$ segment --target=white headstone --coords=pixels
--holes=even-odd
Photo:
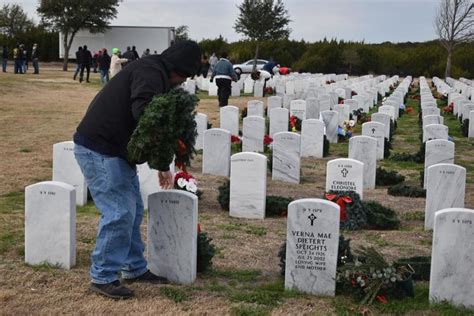
[[[235,106],[229,105],[220,108],[220,128],[228,131],[233,135],[239,135],[239,109]]]
[[[474,138],[474,111],[470,111],[469,114],[469,122],[468,137],[470,138]]]
[[[255,152],[263,152],[264,150],[265,123],[265,118],[258,116],[248,116],[243,119],[243,130],[242,147],[242,151]]]
[[[195,117],[196,124],[197,128],[197,135],[195,145],[195,150],[199,150],[203,149],[203,135],[205,130],[207,130],[208,119],[206,114],[201,113],[197,113]]]
[[[282,108],[283,101],[281,97],[277,96],[272,96],[267,98],[267,116],[270,116],[270,111],[275,108]]]
[[[394,120],[396,119],[395,112],[395,111],[394,107],[386,105],[382,106],[381,105],[378,109],[378,113],[382,113],[385,114],[390,115],[391,119]]]
[[[301,120],[305,120],[306,118],[306,101],[302,100],[292,100],[290,103],[290,116],[295,116]]]
[[[364,164],[364,182],[363,184],[365,189],[375,189],[376,181],[376,160],[377,140],[374,138],[366,136],[354,136],[349,139],[349,158],[357,160]]]
[[[296,99],[296,95],[292,94],[285,94],[283,97],[283,107],[289,110],[290,110],[290,105],[291,101]]]
[[[65,269],[69,269],[75,265],[76,257],[76,192],[73,186],[65,183],[53,181],[45,181],[25,187],[25,263],[33,265],[39,265],[45,263],[53,265],[57,265]]]
[[[253,89],[255,81],[249,76],[245,79],[244,84],[244,93],[248,94],[253,92]]]
[[[224,176],[228,177],[230,172],[231,141],[231,135],[228,131],[221,129],[214,128],[204,131],[204,138],[203,158],[202,167],[203,165],[202,173],[220,176]]]
[[[263,97],[264,82],[256,81],[254,85],[254,97]]]
[[[232,81],[231,88],[231,96],[234,97],[240,97],[241,92],[241,88],[239,83],[237,82]]]
[[[148,228],[147,229],[148,268],[155,274],[166,278],[173,283],[184,284],[189,284],[193,283],[196,277],[197,261],[197,236],[198,214],[198,199],[196,195],[182,190],[165,190],[153,194],[149,196]]]
[[[435,216],[431,262],[430,283],[429,297],[431,303],[438,303],[443,301],[447,301],[456,306],[474,309],[474,275],[472,270],[474,259],[474,210],[458,208],[439,210]]]
[[[255,153],[243,152],[235,154],[231,157],[230,197],[230,202],[229,206],[230,216],[242,218],[261,219],[265,218],[266,196],[267,162],[266,156]]]
[[[317,119],[308,119],[302,121],[301,140],[301,157],[308,157],[323,158],[324,142],[324,123]]]
[[[208,95],[211,96],[217,96],[218,94],[218,88],[216,84],[216,83],[215,79],[213,82],[209,82],[208,91]]]
[[[464,207],[465,194],[466,172],[466,168],[453,164],[440,163],[431,166],[427,168],[427,186],[425,212],[425,229],[433,229],[435,215],[437,211],[447,208],[460,208]]]
[[[263,117],[264,115],[264,105],[263,101],[257,100],[252,100],[247,102],[247,116],[258,116]]]
[[[385,125],[381,123],[377,122],[368,122],[362,124],[362,135],[365,136],[373,137],[377,139],[377,160],[383,160],[384,158],[385,133]]]
[[[85,179],[74,155],[74,141],[65,141],[53,145],[53,173],[52,180],[54,181],[63,182],[72,185],[76,191],[76,204],[80,206],[87,204],[87,187]]]
[[[427,115],[422,117],[422,126],[424,127],[431,124],[443,124],[444,122],[444,120],[442,116],[438,115]]]
[[[280,132],[273,135],[273,149],[272,172],[272,180],[278,180],[286,182],[296,183],[300,183],[300,148],[301,144],[300,135],[292,132]]]
[[[436,107],[428,107],[422,110],[422,115],[423,117],[429,115],[440,115],[440,109]]]
[[[190,94],[194,95],[196,91],[196,81],[188,78],[188,79],[185,83],[185,85],[184,90],[188,92]]]
[[[288,209],[285,275],[285,289],[295,289],[307,293],[316,295],[335,296],[337,259],[338,255],[339,235],[340,207],[332,202],[319,199],[300,199],[289,204]]]
[[[317,98],[313,97],[308,97],[306,100],[306,118],[309,119],[319,119],[320,117],[320,111],[319,102]]]
[[[347,104],[336,104],[335,106],[334,104],[334,109],[337,113],[338,111],[338,123],[340,127],[344,126],[344,122],[347,121],[349,121],[350,115],[350,106]]]
[[[424,175],[424,188],[426,188],[427,168],[433,165],[441,163],[446,163],[453,164],[455,155],[455,146],[454,142],[442,139],[434,139],[426,142],[425,147]]]
[[[325,125],[325,130],[326,136],[329,142],[332,143],[337,143],[338,141],[338,112],[334,111],[324,111],[320,112],[322,119]]]
[[[363,199],[363,188],[364,166],[362,162],[352,159],[341,158],[328,161],[327,165],[326,180],[326,191],[353,191],[359,194],[361,199]]]
[[[427,140],[436,139],[448,139],[448,127],[444,125],[438,124],[431,124],[424,127],[423,128],[423,142],[426,142]]]
[[[373,113],[371,116],[371,121],[377,122],[381,123],[385,125],[385,138],[390,139],[390,129],[391,119],[390,115],[383,113]]]
[[[278,108],[270,110],[269,117],[270,118],[269,129],[270,136],[272,136],[276,133],[280,132],[284,132],[288,131],[289,125],[289,112],[287,109],[283,108]]]

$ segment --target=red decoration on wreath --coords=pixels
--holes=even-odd
[[[297,117],[293,115],[290,118],[290,124],[291,128],[296,128],[297,121]]]
[[[200,234],[202,230],[201,231],[201,227],[200,223],[199,222],[197,226],[197,230],[198,234]]]
[[[387,298],[386,297],[382,295],[377,295],[379,296],[376,296],[377,301],[378,301],[383,304],[387,304],[388,302]]]
[[[231,143],[240,143],[241,141],[241,140],[238,136],[234,135],[231,135]]]
[[[352,199],[348,196],[342,196],[337,199],[336,204],[338,204],[340,207],[340,220],[343,221],[347,220],[346,205],[346,203],[352,203]],[[336,200],[337,194],[334,194],[326,193],[325,196],[328,200],[333,201],[334,201],[335,198]]]

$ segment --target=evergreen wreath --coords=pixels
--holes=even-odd
[[[127,148],[130,161],[141,163],[147,161],[150,167],[159,170],[167,170],[175,155],[175,162],[178,167],[184,167],[189,164],[195,151],[194,146],[197,133],[195,119],[195,108],[199,99],[195,96],[190,94],[182,89],[172,89],[170,92],[153,98],[151,102],[147,105],[129,142]]]
[[[376,171],[376,185],[379,186],[383,186],[399,184],[405,180],[405,177],[397,172],[393,170],[387,170],[381,167],[378,167]]]
[[[340,221],[340,228],[348,230],[357,230],[365,228],[368,224],[367,219],[367,214],[366,210],[361,202],[359,194],[353,191],[329,191],[328,194],[335,194],[336,196],[332,201],[336,203],[340,198],[344,197],[348,197],[353,201],[346,204],[345,216],[341,210],[341,216],[346,218]],[[326,198],[326,196],[323,197]]]
[[[214,256],[216,251],[215,246],[211,243],[212,239],[208,237],[206,232],[198,231],[197,248],[197,272],[206,272],[211,268],[212,264],[212,260]]]
[[[387,192],[389,195],[396,196],[402,196],[415,198],[422,197],[426,197],[426,190],[422,188],[408,185],[404,183],[400,183],[400,184],[395,185],[388,188]]]

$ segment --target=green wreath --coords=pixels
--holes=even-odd
[[[139,122],[127,146],[129,160],[138,163],[148,162],[150,168],[161,170],[167,170],[174,156],[177,167],[183,167],[189,165],[195,151],[194,147],[196,135],[195,108],[199,100],[196,96],[192,95],[181,89],[174,89],[167,93],[153,98],[151,102],[147,105],[143,114],[140,118]]]

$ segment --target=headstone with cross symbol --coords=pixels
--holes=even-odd
[[[373,122],[369,122],[362,124],[362,135],[365,136],[373,137],[373,138],[377,139],[377,156],[376,154],[377,160],[383,160],[384,156],[385,133],[385,125],[379,122],[371,121]]]
[[[327,200],[317,199],[301,199],[290,203],[288,207],[287,236],[285,278],[285,289],[295,289],[307,293],[316,295],[331,296],[335,296],[335,279],[337,263],[340,213],[340,207],[336,204]]]
[[[354,191],[359,194],[361,199],[363,198],[363,189],[364,167],[364,163],[354,159],[341,158],[332,160],[327,163],[326,184],[326,191]]]

